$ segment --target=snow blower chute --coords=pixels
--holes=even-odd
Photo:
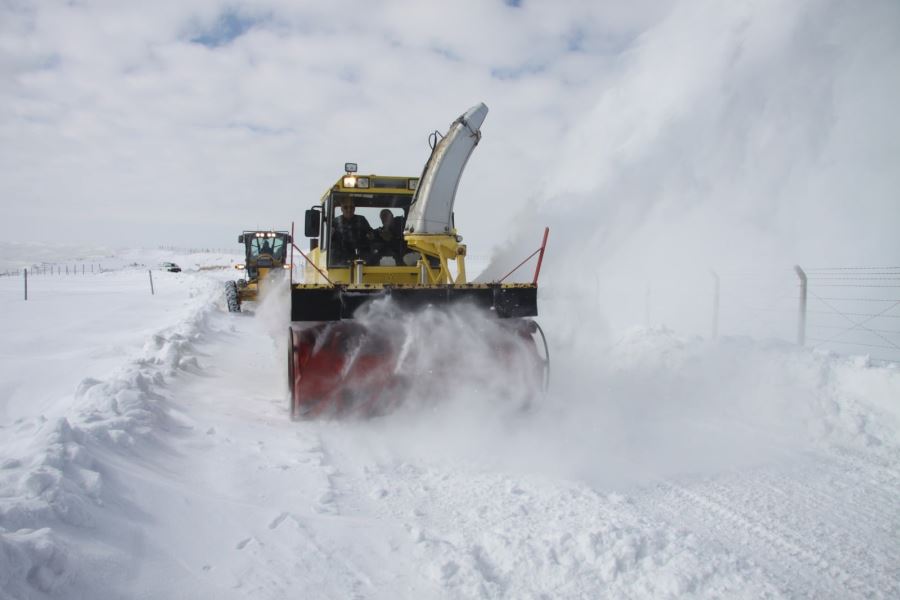
[[[462,304],[491,318],[490,352],[500,360],[524,349],[528,360],[517,362],[514,377],[534,379],[534,387],[546,386],[549,370],[546,340],[533,317],[537,315],[537,281],[547,237],[546,228],[541,245],[529,258],[539,255],[531,283],[468,283],[465,266],[466,248],[455,227],[453,209],[458,183],[469,157],[481,138],[480,127],[489,109],[480,103],[455,120],[444,137],[434,132],[431,152],[420,178],[358,174],[356,163],[345,163],[345,173],[305,215],[305,236],[311,240],[308,253],[293,245],[306,259],[302,283],[291,284],[291,324],[289,332],[288,367],[292,418],[355,413],[366,415],[379,414],[398,401],[413,376],[420,380],[423,373],[411,373],[410,366],[417,345],[438,344],[426,331],[412,340],[390,335],[391,328],[359,317],[369,307],[389,304],[396,320],[420,311]],[[447,356],[440,369],[453,370],[453,356]]]

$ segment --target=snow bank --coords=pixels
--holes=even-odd
[[[109,570],[127,567],[127,559],[100,540],[88,547],[74,547],[63,541],[72,528],[108,532],[115,527],[115,511],[132,503],[110,475],[106,464],[117,455],[136,457],[155,445],[161,432],[178,430],[179,424],[166,403],[166,383],[180,371],[197,369],[192,345],[208,328],[208,314],[215,309],[221,290],[212,280],[192,280],[193,291],[186,307],[172,315],[176,323],[152,335],[139,356],[128,361],[106,379],[84,378],[61,415],[22,418],[4,427],[6,431],[0,477],[0,586],[2,598],[30,598],[38,592],[54,593],[90,578],[104,577]]]
[[[652,380],[657,388],[665,388],[665,393],[655,397],[667,399],[667,404],[678,402],[678,410],[698,410],[727,417],[733,421],[781,436],[783,441],[800,433],[806,441],[897,448],[900,444],[900,431],[896,398],[900,397],[900,364],[875,363],[863,357],[846,357],[831,353],[815,351],[778,341],[755,341],[748,338],[725,338],[715,341],[680,336],[667,329],[634,329],[610,353],[609,374],[620,381]],[[629,398],[640,401],[640,394]]]
[[[711,342],[694,337],[684,337],[665,329],[634,329],[610,348],[598,347],[592,355],[573,356],[563,351],[557,353],[554,387],[544,413],[537,418],[537,435],[566,440],[565,446],[548,449],[553,463],[570,465],[580,475],[599,481],[615,482],[622,478],[643,481],[680,474],[717,472],[773,460],[785,452],[834,445],[886,449],[894,453],[900,446],[896,399],[900,396],[900,371],[894,366],[878,366],[862,360],[815,352],[780,342],[758,342],[743,338],[726,338]]]
[[[158,269],[160,264],[164,262],[173,262],[179,265],[184,272],[219,270],[233,272],[233,267],[236,262],[242,262],[242,253],[237,245],[234,253],[215,251],[206,252],[200,251],[186,254],[180,251],[163,249],[121,249],[112,256],[105,259],[103,263],[105,269]]]

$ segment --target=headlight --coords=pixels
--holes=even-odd
[[[350,188],[356,187],[357,177],[350,175],[352,176],[344,176],[342,182],[343,187]]]
[[[234,267],[235,269],[242,270],[246,267],[245,266],[244,264],[236,264]]]
[[[282,266],[284,267],[283,268],[287,270],[291,269],[291,265],[290,264],[286,264]]]
[[[416,190],[419,182],[419,178],[415,178],[413,179],[409,179],[408,182],[408,189],[411,190]]]
[[[359,177],[357,178],[357,182],[356,184],[357,188],[369,188],[369,178],[367,177]]]

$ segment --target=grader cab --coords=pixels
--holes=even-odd
[[[291,269],[287,259],[292,238],[288,231],[244,231],[238,238],[238,242],[245,247],[245,262],[234,266],[245,274],[244,278],[226,283],[226,301],[230,312],[240,312],[242,303],[248,301],[255,301],[265,287],[283,278],[286,270]]]

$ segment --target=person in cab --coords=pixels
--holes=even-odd
[[[373,251],[376,256],[376,263],[383,257],[389,257],[393,258],[396,264],[401,264],[402,259],[405,249],[405,245],[403,237],[403,218],[395,216],[391,210],[386,208],[381,210],[379,216],[383,225],[373,231]]]
[[[371,250],[371,242],[373,238],[373,231],[368,221],[363,216],[355,214],[355,206],[351,198],[345,197],[340,202],[341,215],[334,219],[332,234],[332,250],[336,262],[349,262],[358,258],[365,259]]]

